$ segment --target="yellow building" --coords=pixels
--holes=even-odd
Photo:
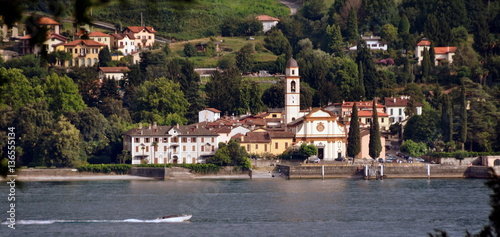
[[[274,131],[262,129],[258,129],[251,132],[246,133],[246,135],[240,137],[240,145],[245,148],[248,153],[251,154],[264,155],[268,154],[279,155],[283,153],[287,148],[292,146],[294,135],[292,132],[286,131]]]
[[[80,39],[62,45],[64,46],[64,51],[71,53],[73,60],[67,61],[64,66],[92,66],[98,63],[98,56],[100,51],[104,48],[105,44],[100,43],[96,41],[88,39]]]

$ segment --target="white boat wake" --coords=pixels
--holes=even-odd
[[[154,219],[148,219],[144,220],[138,219],[111,220],[16,220],[15,224],[24,225],[42,225],[60,223],[178,223],[185,222],[192,217],[188,215],[182,218],[176,217],[177,218]],[[0,224],[8,225],[12,223],[5,221]]]

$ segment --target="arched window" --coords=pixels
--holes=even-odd
[[[87,60],[87,66],[91,66],[92,64],[91,65],[91,60],[89,57]]]
[[[296,92],[296,83],[297,82],[293,81],[291,83],[291,92]]]
[[[496,159],[494,162],[494,166],[500,166],[500,159]]]

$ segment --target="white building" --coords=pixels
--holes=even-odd
[[[366,42],[367,47],[371,49],[372,50],[382,50],[387,51],[387,46],[388,46],[386,42],[382,40],[380,36],[364,36],[360,37]],[[357,45],[354,46],[349,48],[349,50],[354,51],[358,50],[357,49]]]
[[[405,110],[408,104],[408,102],[410,98],[409,96],[402,96],[398,97],[391,97],[385,98],[386,113],[389,115],[389,124],[393,124],[397,122],[402,122],[407,120],[408,119],[408,115],[406,114]],[[424,106],[420,103],[416,103],[415,105],[416,109],[416,114],[421,116],[422,112],[422,106]]]
[[[200,111],[199,112],[199,122],[212,122],[217,120],[221,117],[220,116],[221,111],[214,108],[206,108]]]
[[[124,29],[122,33],[129,35],[131,34],[134,36],[135,40],[135,44],[136,48],[140,49],[145,48],[150,48],[154,45],[155,41],[155,34],[156,32],[153,27],[147,26],[129,26]]]
[[[112,38],[112,49],[117,50],[118,50],[124,54],[122,55],[127,55],[132,54],[132,53],[137,51],[136,46],[136,42],[135,41],[136,39],[133,34],[111,34]]]
[[[126,73],[130,71],[128,67],[99,67],[99,79],[102,80],[105,78],[111,78],[117,80],[117,81],[125,79],[124,78]]]
[[[276,18],[266,15],[259,15],[258,17],[257,15],[257,20],[259,20],[263,25],[263,32],[267,32],[268,31],[273,27],[277,25],[280,20]]]
[[[342,123],[338,121],[338,117],[330,111],[322,109],[317,109],[309,112],[305,115],[300,110],[300,81],[299,70],[297,62],[292,58],[286,63],[285,78],[286,82],[285,93],[285,119],[288,129],[295,134],[295,142],[298,146],[303,143],[310,144],[314,144],[318,149],[318,158],[322,159],[326,161],[331,161],[339,157],[346,157],[346,144],[347,140],[345,127]]]
[[[218,134],[197,126],[158,126],[154,124],[146,128],[140,127],[128,131],[123,134],[123,138],[124,150],[129,151],[132,157],[132,164],[141,164],[143,163],[150,164],[187,163],[185,164],[206,163],[206,158],[215,155],[218,143]]]
[[[453,61],[453,57],[457,48],[455,47],[445,46],[447,47],[434,47],[435,56],[435,60],[434,63],[436,66],[447,63],[451,64]],[[415,50],[415,57],[417,58],[418,64],[420,66],[423,59],[423,53],[424,49],[430,50],[431,43],[428,39],[424,38],[418,43],[417,44]]]

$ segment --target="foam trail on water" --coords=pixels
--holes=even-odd
[[[181,221],[174,221],[166,219],[148,219],[144,220],[136,219],[126,219],[122,220],[16,220],[15,224],[26,225],[41,225],[59,223],[162,223],[183,222]],[[5,221],[0,224],[6,225],[11,223],[7,221]]]

